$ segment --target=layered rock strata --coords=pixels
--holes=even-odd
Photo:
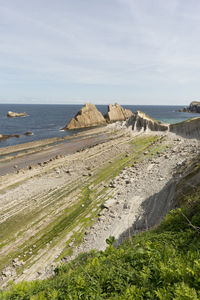
[[[188,138],[193,138],[200,139],[200,118],[191,118],[193,119],[189,119],[183,122],[178,123],[174,124],[170,124],[169,127],[169,131],[181,136]]]
[[[8,111],[7,116],[8,117],[23,117],[28,116],[26,112],[19,113],[10,111]]]
[[[75,117],[71,119],[71,120],[63,129],[67,130],[71,130],[83,128],[98,126],[102,125],[106,125],[106,121],[101,113],[102,112],[99,112],[94,104],[86,103],[84,107],[77,113]]]
[[[143,112],[139,111],[137,111],[134,115],[127,120],[126,125],[128,127],[132,127],[132,130],[139,131],[148,131],[146,130],[155,131],[166,131],[169,129],[169,125],[167,124],[162,123],[152,118]]]
[[[132,116],[133,116],[133,114],[131,110],[125,109],[118,104],[116,102],[115,105],[110,104],[108,107],[108,111],[104,116],[107,122],[110,123],[118,121],[124,121],[128,118]]]

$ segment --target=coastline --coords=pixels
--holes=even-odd
[[[11,279],[15,281],[41,279],[51,276],[56,265],[69,261],[81,252],[93,249],[103,250],[106,246],[105,239],[113,234],[120,243],[132,227],[134,232],[150,228],[160,222],[167,212],[174,204],[170,202],[171,198],[161,203],[157,202],[155,195],[159,195],[163,190],[173,195],[178,169],[182,166],[188,166],[199,152],[199,142],[195,140],[188,140],[169,133],[150,132],[146,133],[136,133],[124,129],[116,124],[102,128],[96,128],[77,135],[85,145],[79,143],[79,152],[58,155],[54,150],[56,145],[50,146],[51,142],[58,142],[58,148],[68,145],[57,140],[42,141],[38,144],[29,144],[35,152],[30,155],[37,155],[45,154],[40,165],[37,161],[30,167],[19,170],[12,167],[12,173],[0,177],[1,186],[0,191],[0,203],[1,207],[0,224],[1,229],[0,268],[2,275],[0,283],[3,287]],[[27,144],[13,149],[23,153],[22,158],[26,158]],[[5,155],[11,155],[10,149],[3,150]],[[153,206],[153,212],[148,205],[149,200]],[[49,150],[52,156],[47,161]],[[101,138],[94,142],[94,136]],[[144,216],[148,222],[143,222]],[[10,163],[15,164],[14,158]],[[105,141],[105,134],[109,136]],[[39,147],[39,153],[35,150]],[[135,229],[134,225],[135,221],[137,225]]]

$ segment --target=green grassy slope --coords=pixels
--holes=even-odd
[[[195,166],[178,187],[176,195],[180,208],[170,212],[158,228],[132,237],[116,249],[112,245],[110,238],[107,249],[103,252],[93,252],[79,256],[76,260],[67,265],[63,265],[56,270],[56,277],[42,281],[24,282],[11,286],[9,290],[0,293],[0,299],[93,299],[193,299],[191,300],[200,299],[200,186],[197,180],[196,185],[192,184],[192,179],[197,175],[200,170],[200,166],[197,162]]]

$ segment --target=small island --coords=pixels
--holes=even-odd
[[[196,113],[200,113],[200,102],[198,101],[194,101],[190,103],[189,107],[185,107],[182,109],[178,111],[182,112],[187,112]]]
[[[9,111],[8,110],[7,117],[15,118],[13,117],[25,117],[29,115],[25,112],[20,113]]]

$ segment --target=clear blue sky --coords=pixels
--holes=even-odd
[[[101,104],[117,101],[122,104],[187,104],[191,101],[200,99],[200,0],[194,0],[53,0],[0,0],[0,103],[82,103],[86,101]]]

